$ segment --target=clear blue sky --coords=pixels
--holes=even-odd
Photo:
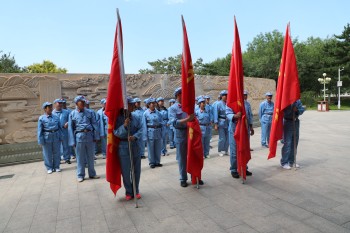
[[[231,51],[233,39],[233,16],[236,15],[243,50],[254,37],[261,32],[269,32],[276,29],[284,33],[287,23],[291,22],[292,36],[304,40],[311,36],[325,38],[334,34],[340,34],[346,24],[350,22],[350,0],[293,0],[289,1],[273,0],[134,0],[10,0],[1,0],[0,11],[0,50],[13,53],[19,66],[25,66],[48,59],[54,62],[60,67],[67,68],[69,73],[109,73],[111,61],[116,19],[115,8],[119,8],[123,26],[124,42],[124,60],[126,73],[137,73],[139,69],[148,67],[147,61],[152,61],[157,59],[176,55],[182,53],[182,34],[180,14],[184,14],[193,60],[202,57],[205,63],[224,56]]]

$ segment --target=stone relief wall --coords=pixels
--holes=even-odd
[[[83,95],[90,100],[90,107],[95,110],[100,108],[100,99],[106,97],[109,75],[107,74],[0,74],[0,144],[10,144],[36,141],[36,130],[38,117],[43,113],[41,106],[43,102],[47,101],[52,102],[54,99],[62,97],[67,99],[67,105],[70,109],[75,107],[73,100],[76,95]],[[130,96],[144,98],[161,96],[167,99],[173,98],[173,92],[175,88],[181,85],[181,78],[177,75],[166,75],[130,74],[126,76],[127,86],[127,91]],[[245,77],[245,88],[250,92],[249,99],[252,105],[253,113],[257,115],[259,104],[265,98],[264,93],[268,91],[275,92],[275,82],[269,79],[253,78]],[[195,76],[196,90],[196,95],[209,94],[214,102],[221,90],[227,89],[228,81],[228,77],[220,76]]]

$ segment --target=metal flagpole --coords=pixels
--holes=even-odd
[[[135,208],[138,208],[138,199],[136,197],[136,187],[135,176],[134,167],[133,156],[131,146],[131,141],[129,140],[130,134],[130,128],[131,122],[129,122],[128,127],[128,141],[129,153],[130,163],[131,175],[132,181],[133,191],[135,202]],[[124,113],[124,114],[126,120],[129,116],[129,113],[127,109]]]
[[[293,147],[294,151],[293,149],[294,155],[294,166],[295,170],[297,170],[296,163],[296,127],[295,120],[296,122],[295,115],[294,106],[292,110],[293,112]]]
[[[200,178],[196,177],[196,188],[199,189],[199,179]]]

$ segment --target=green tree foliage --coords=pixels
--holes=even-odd
[[[52,62],[48,60],[45,60],[41,63],[36,63],[24,68],[26,69],[28,73],[67,73],[67,69],[58,67]]]
[[[20,73],[22,72],[22,68],[17,65],[15,59],[13,55],[12,57],[10,53],[7,54],[2,51],[0,51],[1,56],[0,59],[0,73]]]

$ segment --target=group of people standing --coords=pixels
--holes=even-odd
[[[167,149],[167,143],[171,149],[176,148],[176,159],[178,163],[181,187],[187,187],[187,122],[191,121],[196,117],[199,122],[202,134],[203,152],[203,158],[209,158],[210,144],[213,128],[217,131],[219,136],[218,147],[219,156],[230,155],[230,170],[233,178],[238,178],[236,154],[236,144],[234,134],[237,121],[242,116],[241,112],[235,113],[226,103],[228,91],[221,91],[217,101],[210,105],[210,96],[197,96],[194,114],[189,115],[182,111],[182,87],[175,89],[174,98],[169,100],[169,108],[165,108],[165,101],[163,97],[145,99],[143,108],[141,105],[141,99],[128,97],[128,109],[121,109],[113,133],[120,141],[118,151],[122,173],[124,186],[126,190],[126,199],[141,198],[139,191],[139,186],[141,171],[141,159],[145,158],[145,148],[147,147],[149,165],[151,169],[162,167],[161,156],[169,155]],[[77,181],[82,182],[85,178],[85,167],[88,168],[89,179],[98,179],[94,166],[95,155],[97,148],[96,143],[100,140],[102,157],[106,158],[108,119],[105,113],[106,99],[101,100],[102,108],[95,112],[89,108],[89,101],[83,96],[77,96],[74,101],[77,107],[73,110],[67,109],[65,99],[56,99],[53,103],[45,102],[42,107],[46,113],[38,119],[38,143],[43,147],[44,163],[48,174],[61,171],[60,167],[61,157],[64,162],[70,164],[70,160],[75,154],[77,163]],[[291,146],[294,140],[291,134],[291,121],[297,123],[297,141],[299,136],[299,123],[298,116],[302,114],[304,110],[299,100],[285,111],[284,145],[282,151],[281,167],[288,169],[293,165],[294,150]],[[261,138],[262,147],[268,147],[274,105],[272,101],[272,93],[267,92],[265,101],[260,104],[259,111],[259,117],[262,129]],[[252,110],[248,98],[248,91],[244,91],[244,101],[248,125],[248,136],[254,135]],[[131,176],[131,160],[134,169],[136,192],[134,194]],[[251,172],[247,170],[245,175],[252,176]],[[199,179],[199,184],[204,185],[203,181]],[[129,157],[132,152],[132,159]]]

